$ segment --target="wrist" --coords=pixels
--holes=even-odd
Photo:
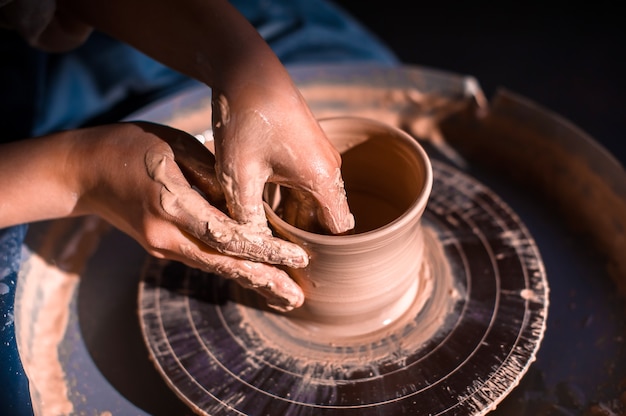
[[[80,192],[80,185],[77,180],[72,154],[73,141],[70,132],[63,132],[52,135],[19,141],[2,146],[0,153],[0,176],[11,179],[0,182],[0,193],[5,201],[11,201],[4,204],[0,203],[0,227],[73,215]]]

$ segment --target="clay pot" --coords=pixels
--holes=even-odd
[[[427,154],[415,139],[400,129],[369,119],[353,117],[321,119],[320,124],[333,144],[342,153],[342,170],[348,201],[356,223],[354,232],[346,235],[326,235],[300,229],[286,222],[279,216],[281,199],[279,187],[269,188],[266,194],[268,220],[275,232],[282,237],[303,246],[310,255],[310,265],[304,269],[290,269],[289,273],[305,291],[305,304],[292,313],[295,318],[313,327],[335,330],[346,336],[357,335],[377,330],[395,321],[412,305],[417,291],[424,250],[424,243],[420,223],[432,186],[432,168]]]

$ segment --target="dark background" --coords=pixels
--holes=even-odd
[[[592,136],[626,165],[626,14],[622,13],[618,3],[612,5],[589,1],[564,3],[560,8],[548,2],[536,7],[527,2],[503,2],[486,5],[475,2],[414,2],[395,0],[368,2],[352,0],[336,1],[389,45],[404,63],[441,69],[476,77],[489,99],[499,86],[511,90],[564,117]]]

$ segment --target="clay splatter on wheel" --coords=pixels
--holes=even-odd
[[[514,212],[492,191],[466,174],[441,162],[433,162],[434,179],[433,190],[423,220],[427,238],[427,263],[431,258],[432,296],[385,332],[356,339],[330,343],[310,337],[286,316],[269,311],[255,295],[215,276],[192,270],[178,264],[149,258],[140,289],[140,314],[143,334],[158,370],[173,390],[198,414],[385,415],[477,415],[489,412],[515,387],[534,359],[544,332],[547,315],[548,287],[542,260],[533,239]],[[443,256],[445,262],[432,261]]]

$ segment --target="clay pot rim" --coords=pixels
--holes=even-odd
[[[335,120],[353,120],[379,127],[396,129],[397,134],[405,138],[407,143],[419,154],[424,164],[424,185],[414,201],[399,217],[385,225],[376,229],[356,234],[334,235],[319,234],[307,231],[294,226],[285,221],[277,215],[267,202],[263,203],[270,224],[278,224],[290,234],[305,241],[329,246],[336,245],[344,245],[348,242],[353,243],[358,243],[362,240],[369,240],[375,232],[379,237],[383,237],[403,228],[411,221],[418,217],[420,222],[432,189],[433,181],[432,165],[428,155],[417,139],[398,127],[365,117],[355,116],[332,116],[318,119],[319,123]]]

